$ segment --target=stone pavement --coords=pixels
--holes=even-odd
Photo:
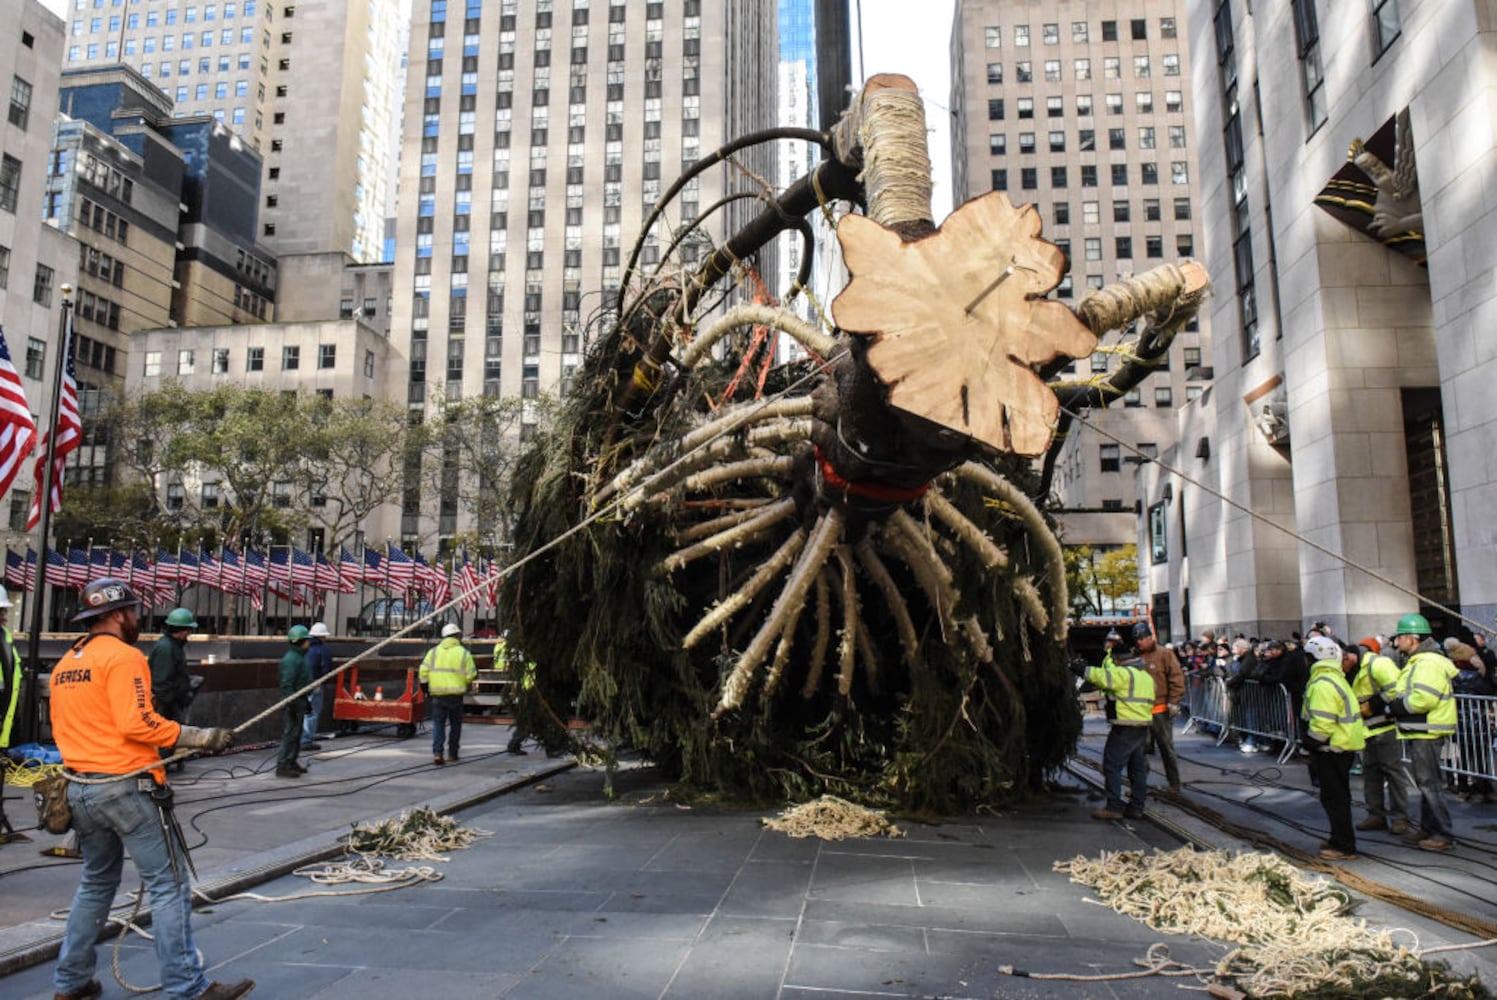
[[[198,939],[217,979],[255,978],[257,999],[562,997],[782,998],[893,997],[1152,997],[1177,993],[1176,981],[1048,982],[1002,976],[998,966],[1082,974],[1127,972],[1153,941],[1168,941],[1174,959],[1205,965],[1225,952],[1220,943],[1161,933],[1086,900],[1089,892],[1051,869],[1056,860],[1108,850],[1179,846],[1172,830],[1195,822],[1166,803],[1150,809],[1162,822],[1100,823],[1088,817],[1098,801],[1082,786],[1017,811],[906,826],[907,839],[796,840],[761,827],[763,813],[681,808],[665,800],[649,769],[621,770],[609,801],[601,772],[585,769],[545,774],[546,757],[484,756],[501,745],[508,730],[469,727],[463,742],[475,750],[460,766],[432,767],[425,742],[372,739],[349,758],[315,761],[306,785],[265,777],[220,778],[228,786],[196,798],[197,818],[188,827],[208,834],[197,855],[205,886],[327,853],[352,814],[371,819],[415,805],[474,798],[458,819],[493,834],[435,864],[443,880],[386,893],[280,903],[238,900],[211,906],[194,918]],[[1263,757],[1246,758],[1192,734],[1181,738],[1189,794],[1221,794],[1299,823],[1315,802],[1262,770]],[[1417,862],[1458,888],[1490,901],[1489,852],[1473,846],[1439,858],[1392,847],[1370,875]],[[1369,900],[1358,912],[1373,923],[1413,928],[1423,946],[1466,942],[1462,935]],[[0,977],[0,996],[22,1000],[50,997],[50,960]],[[131,936],[120,950],[123,977],[136,985],[157,980],[150,944]],[[48,908],[66,905],[77,870],[48,870]],[[255,888],[272,898],[310,891],[308,880],[283,874]],[[1497,979],[1479,952],[1453,952],[1451,964]],[[109,972],[109,941],[99,949],[106,999],[129,996]],[[27,877],[16,871],[0,879],[0,917],[16,882]],[[1102,732],[1089,723],[1082,754],[1098,751]],[[533,781],[493,798],[504,781]],[[1302,834],[1312,846],[1320,835],[1305,821]]]

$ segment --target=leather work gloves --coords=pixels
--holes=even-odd
[[[234,735],[231,729],[220,727],[204,728],[181,725],[177,746],[182,747],[198,748],[214,751],[227,750],[233,742]]]

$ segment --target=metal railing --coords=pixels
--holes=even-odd
[[[1264,684],[1250,680],[1230,689],[1222,678],[1199,673],[1186,677],[1186,699],[1191,715],[1182,732],[1209,731],[1219,746],[1234,734],[1284,743],[1277,760],[1282,764],[1292,756],[1300,733],[1287,690],[1282,684]],[[1455,694],[1458,717],[1456,734],[1442,746],[1441,771],[1461,784],[1486,779],[1497,793],[1497,696]]]

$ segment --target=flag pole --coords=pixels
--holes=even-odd
[[[42,456],[38,460],[44,462],[41,496],[39,500],[39,549],[37,575],[34,586],[27,659],[23,671],[23,690],[20,702],[25,714],[18,729],[26,742],[37,742],[40,734],[39,675],[41,671],[40,641],[44,620],[45,555],[50,529],[51,498],[53,490],[53,452],[67,359],[72,347],[72,285],[65,283],[58,287],[61,294],[61,314],[59,324],[61,341],[57,353],[49,415],[49,429]]]

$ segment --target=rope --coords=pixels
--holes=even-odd
[[[900,89],[880,90],[865,98],[859,137],[864,153],[864,168],[858,179],[863,181],[867,192],[869,217],[884,226],[892,227],[900,223],[929,219],[932,186],[923,103],[917,93]]]
[[[795,838],[817,837],[823,840],[840,841],[847,837],[887,836],[893,838],[904,837],[905,833],[888,820],[884,813],[866,808],[827,793],[815,800],[784,810],[776,818],[760,820],[764,827],[784,833]]]
[[[1008,964],[998,967],[999,973],[1020,978],[1082,982],[1097,982],[1146,978],[1153,976],[1196,976],[1209,975],[1212,970],[1207,968],[1195,968],[1171,959],[1168,945],[1163,942],[1155,942],[1149,948],[1144,958],[1134,959],[1134,963],[1144,967],[1141,971],[1125,973],[1101,974],[1036,973],[1020,970]]]
[[[1219,500],[1236,510],[1280,531],[1301,543],[1403,594],[1432,607],[1468,625],[1474,630],[1497,636],[1497,629],[1402,584],[1363,564],[1340,553],[1228,496],[1223,492],[1156,457],[1144,455],[1137,447],[1063,405],[1059,408],[1065,414],[1133,454],[1156,464],[1167,473]]]

